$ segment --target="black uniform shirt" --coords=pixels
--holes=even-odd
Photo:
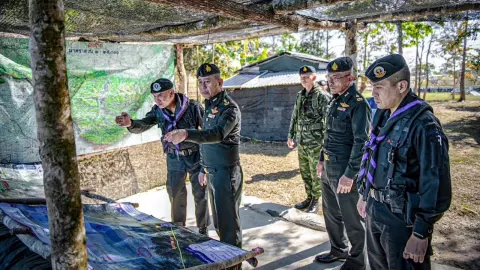
[[[167,132],[167,127],[169,123],[165,120],[163,115],[158,111],[161,110],[166,114],[172,115],[172,112],[166,109],[161,109],[155,104],[142,120],[133,120],[132,125],[128,130],[133,133],[141,133],[151,128],[152,126],[157,125],[162,131],[162,145],[168,144],[169,148],[175,149],[175,145],[164,140],[164,136]],[[190,100],[187,108],[184,114],[179,120],[175,129],[197,129],[201,127],[202,123],[202,119],[204,112],[203,108],[198,102]],[[182,102],[184,101],[185,96],[182,94],[176,93],[177,102],[175,112],[176,114],[180,111]],[[196,146],[196,144],[191,142],[183,142],[179,144],[179,149],[182,150],[188,149]]]
[[[395,168],[393,179],[402,178],[406,180],[407,192],[418,193],[420,201],[414,224],[414,232],[421,237],[426,237],[431,234],[434,224],[450,206],[451,196],[450,168],[448,151],[449,147],[448,140],[438,119],[433,115],[433,110],[429,105],[425,104],[428,108],[417,117],[410,128],[405,144],[397,150]],[[376,160],[377,166],[374,175],[373,188],[382,190],[387,186],[388,162],[388,154],[392,147],[391,141],[394,132],[390,131],[378,146],[378,152]],[[390,115],[389,110],[379,110],[376,116],[382,118],[373,120],[383,122],[383,127]],[[419,98],[413,94],[409,94],[402,102],[398,109]],[[418,107],[412,108],[412,113],[422,109]],[[380,129],[375,128],[374,132],[377,136]]]
[[[326,122],[326,130],[324,146],[324,159],[327,159],[330,154],[338,157],[337,160],[348,159],[348,165],[344,175],[353,179],[359,170],[362,156],[362,149],[366,141],[368,141],[368,135],[371,118],[371,111],[370,107],[364,98],[356,89],[353,83],[344,93],[339,96],[335,94],[329,105]]]
[[[201,154],[202,170],[206,167],[229,167],[239,162],[240,126],[241,128],[241,114],[238,106],[228,95],[224,90],[210,99],[205,101],[206,107],[203,119],[203,130],[188,129],[187,141],[201,144]]]

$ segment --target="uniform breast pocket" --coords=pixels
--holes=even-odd
[[[376,160],[378,165],[379,164],[386,170],[388,167],[389,166],[388,157],[389,154],[391,149],[391,145],[385,142],[381,144],[378,150],[377,160]],[[386,138],[387,141],[390,138]]]
[[[346,124],[345,119],[335,118],[333,119],[332,120],[332,130],[338,132],[345,132],[347,127],[347,122]]]

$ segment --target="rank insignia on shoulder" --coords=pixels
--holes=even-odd
[[[218,109],[219,108],[215,107],[210,111],[214,114],[217,114],[218,113]]]
[[[224,101],[224,105],[229,105],[230,103],[226,98]]]
[[[342,107],[337,107],[337,110],[345,112],[346,110],[346,108]]]
[[[343,108],[347,108],[351,106],[350,105],[346,103],[342,102],[340,104]]]

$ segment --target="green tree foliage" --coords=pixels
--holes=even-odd
[[[221,68],[223,78],[229,78],[239,69],[243,66],[265,59],[269,56],[269,51],[271,50],[266,43],[262,43],[258,38],[239,41],[233,41],[222,43],[217,43],[189,48],[184,50],[185,67],[188,73],[195,74],[197,68],[200,64],[205,62],[214,63]]]
[[[265,59],[275,54],[287,51],[298,52],[310,54],[323,58],[328,59],[334,58],[336,55],[330,47],[329,43],[336,33],[322,30],[323,31],[311,31],[300,33],[300,40],[292,34],[286,34],[259,39],[257,38],[240,41],[234,41],[204,45],[184,49],[184,55],[185,67],[188,73],[195,74],[197,67],[202,63],[207,62],[214,63],[221,68],[223,78],[228,78],[235,74],[235,71],[246,65],[254,63]]]
[[[374,23],[366,25],[368,26],[358,32],[358,38],[357,42],[359,46],[359,66],[364,73],[369,64],[373,62],[372,52],[385,51],[389,53],[393,52],[397,50],[395,42],[392,38],[395,30],[395,25],[390,23]]]
[[[425,39],[433,33],[433,26],[429,23],[411,22],[402,23],[402,29],[404,34],[403,45],[405,47],[416,47],[416,58],[415,67],[422,65],[422,61],[423,51],[425,47]],[[421,70],[415,68],[415,78],[414,87],[418,95],[420,95],[421,74]],[[420,46],[421,44],[421,50],[419,53]]]
[[[465,75],[471,79],[474,86],[475,85],[476,85],[478,80],[480,79],[480,49],[471,49],[470,52],[467,57],[466,67],[469,69],[469,74]]]
[[[468,47],[467,42],[468,40],[472,41],[476,40],[477,36],[480,31],[479,21],[470,22],[466,21],[461,22],[455,21],[445,22],[442,26],[442,31],[438,38],[440,46],[438,52],[446,61],[441,70],[444,73],[453,76],[453,87],[456,88],[464,75],[461,74],[461,67],[464,61],[467,68],[472,69],[470,74],[475,72],[470,66],[475,67],[475,61],[479,56],[476,50]],[[465,58],[462,56],[465,48]],[[452,98],[455,99],[455,94],[453,93]],[[463,93],[464,88],[460,89]]]

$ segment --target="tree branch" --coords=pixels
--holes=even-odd
[[[274,10],[275,14],[280,14],[302,10],[311,9],[323,6],[334,5],[341,4],[354,1],[352,0],[274,0],[268,5],[264,5],[264,8]]]
[[[298,16],[292,16],[280,14],[275,14],[272,10],[268,11],[257,7],[248,6],[231,1],[217,0],[145,0],[151,2],[163,4],[170,6],[181,7],[187,9],[206,12],[228,18],[244,21],[256,22],[261,24],[281,26],[296,31],[301,27],[307,27],[310,29],[326,29],[325,27],[340,29],[345,27],[344,23],[328,22],[322,22]]]
[[[271,27],[271,28],[259,30],[260,31],[255,31],[243,33],[238,34],[238,32],[225,33],[225,36],[216,37],[214,36],[210,36],[209,43],[219,43],[223,42],[241,40],[253,38],[269,36],[282,34],[292,32],[288,29],[279,27]],[[198,45],[207,43],[207,35],[202,35],[204,36],[200,36],[194,37],[189,39],[188,37],[184,39],[171,39],[167,41],[175,43],[181,43],[187,45]]]
[[[177,25],[171,25],[163,26],[139,33],[136,35],[155,36],[163,36],[176,37],[195,34],[193,35],[205,34],[213,31],[218,32],[218,30],[229,25],[230,27],[235,26],[239,28],[239,29],[248,27],[250,24],[245,22],[241,22],[234,20],[217,16],[204,20],[198,21]]]
[[[360,18],[356,21],[359,23],[368,23],[382,21],[414,21],[414,20],[431,16],[439,16],[452,14],[459,13],[470,10],[480,10],[480,3],[465,3],[452,6],[446,6],[420,9],[404,11],[395,11],[388,14],[384,14]]]

